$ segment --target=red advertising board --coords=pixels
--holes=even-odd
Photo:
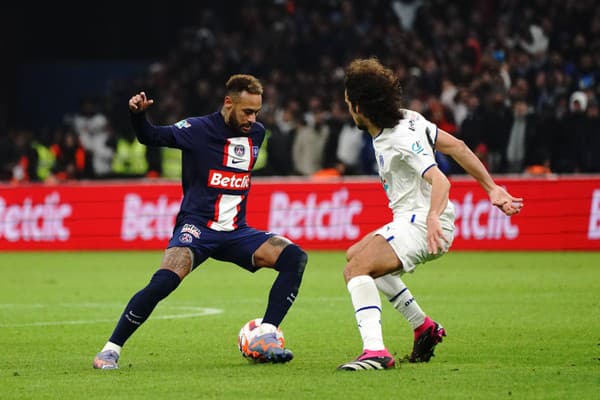
[[[0,250],[39,250],[162,249],[168,241],[182,195],[180,185],[172,182],[81,182],[65,185],[0,186]],[[600,177],[529,179],[499,179],[499,183],[509,188],[510,192],[525,198],[525,206],[521,214],[508,218],[491,205],[484,191],[472,179],[454,179],[450,197],[457,211],[457,233],[452,249],[481,250],[600,250]],[[384,192],[376,177],[358,180],[319,181],[254,179],[248,205],[248,223],[255,227],[285,235],[307,249],[344,249],[367,233],[388,222],[391,218]]]

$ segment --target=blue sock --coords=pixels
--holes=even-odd
[[[159,269],[152,277],[148,285],[133,296],[127,305],[110,338],[109,341],[120,346],[122,346],[135,331],[149,316],[159,302],[170,294],[180,284],[180,279],[178,275],[172,271],[165,269]]]
[[[299,290],[307,260],[307,255],[301,248],[294,244],[289,244],[282,252],[276,262],[275,268],[279,273],[272,286],[269,296],[267,309],[263,318],[263,323],[269,323],[275,326],[279,326],[281,322],[294,302]]]

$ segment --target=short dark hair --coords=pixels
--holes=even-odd
[[[227,95],[235,95],[239,94],[244,91],[245,91],[251,94],[255,94],[262,95],[263,91],[263,88],[259,80],[255,77],[251,75],[243,74],[237,74],[230,77],[226,84]]]
[[[396,125],[404,116],[402,109],[402,88],[399,79],[391,69],[384,67],[375,57],[366,59],[357,59],[351,62],[346,70],[344,83],[348,99],[353,106],[358,106],[360,112],[379,128],[390,128]]]

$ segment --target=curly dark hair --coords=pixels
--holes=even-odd
[[[227,94],[229,95],[240,94],[243,90],[251,94],[255,94],[262,95],[263,91],[263,87],[259,80],[255,77],[251,75],[243,74],[237,74],[231,76],[228,80],[226,84]]]
[[[392,128],[403,118],[402,105],[402,89],[399,78],[395,76],[392,70],[383,66],[376,57],[366,59],[357,59],[351,62],[346,70],[344,83],[348,99],[353,107],[358,106],[360,112],[379,128]]]

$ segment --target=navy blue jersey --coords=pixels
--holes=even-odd
[[[142,144],[153,146],[166,146],[182,149],[182,175],[183,199],[177,219],[178,223],[184,220],[218,231],[231,231],[246,225],[246,203],[251,181],[250,173],[265,135],[264,125],[255,122],[246,136],[236,131],[226,124],[220,111],[205,116],[188,118],[168,126],[155,126],[150,124],[143,113],[132,115],[133,125],[139,140]]]

